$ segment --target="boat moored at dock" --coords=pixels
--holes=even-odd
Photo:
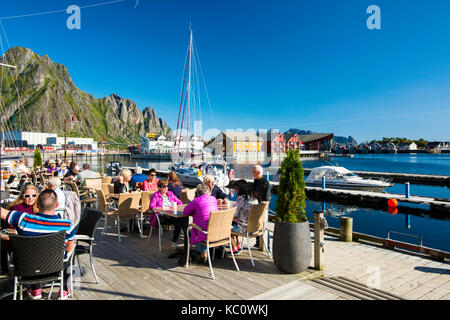
[[[372,191],[382,191],[389,187],[393,186],[392,181],[380,179],[381,180],[366,179],[359,176],[353,172],[343,167],[333,166],[324,166],[312,169],[311,172],[305,181],[307,186],[314,187],[318,187],[322,186],[323,178],[325,179],[325,183],[327,187],[339,189],[361,190]]]

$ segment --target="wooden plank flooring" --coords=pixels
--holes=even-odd
[[[169,259],[168,255],[174,251],[169,247],[171,231],[164,233],[162,241],[162,252],[159,252],[157,233],[153,234],[148,244],[146,236],[143,240],[135,233],[123,235],[122,244],[118,243],[117,235],[111,232],[105,237],[101,237],[101,227],[97,232],[94,250],[94,263],[100,283],[96,284],[90,268],[88,255],[80,256],[81,263],[86,272],[82,277],[74,275],[75,285],[74,298],[79,300],[140,299],[213,300],[245,300],[266,293],[276,288],[307,277],[320,277],[324,273],[311,270],[298,274],[285,274],[279,271],[267,254],[257,250],[252,251],[256,267],[252,267],[247,249],[235,257],[241,272],[237,272],[231,257],[226,255],[224,259],[217,256],[213,262],[213,266],[216,279],[212,281],[208,265],[190,264],[188,269],[177,265],[178,259]],[[304,290],[305,294],[312,290],[316,296],[320,297],[320,290],[311,286],[308,290]],[[323,291],[324,297],[330,297],[329,293]],[[338,298],[334,294],[331,298]]]

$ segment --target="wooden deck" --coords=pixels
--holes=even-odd
[[[303,290],[305,299],[314,293],[313,297],[331,299],[338,299],[343,298],[336,294],[330,294],[325,291],[297,281],[315,278],[323,276],[323,272],[309,270],[300,274],[282,274],[264,252],[253,250],[256,267],[252,267],[248,253],[244,251],[236,258],[241,271],[237,273],[230,255],[222,259],[218,257],[212,262],[216,279],[211,279],[208,265],[190,264],[188,269],[177,265],[178,259],[169,259],[168,255],[175,251],[168,247],[171,243],[171,231],[164,233],[162,242],[163,246],[161,253],[158,249],[158,240],[155,231],[147,244],[147,237],[141,240],[136,232],[124,236],[122,244],[118,243],[117,235],[111,233],[104,239],[98,231],[96,238],[96,244],[94,250],[95,266],[100,283],[96,284],[89,265],[88,255],[81,256],[82,266],[87,272],[82,278],[75,274],[75,285],[74,298],[81,300],[161,299],[192,300],[245,300],[269,292],[274,289],[289,284]],[[302,291],[296,290],[298,296]]]
[[[191,264],[188,269],[177,265],[177,259],[169,259],[168,255],[174,251],[169,247],[172,232],[165,232],[163,236],[163,251],[159,253],[157,236],[155,231],[147,244],[147,238],[141,239],[137,233],[122,236],[123,244],[118,243],[117,235],[110,233],[105,239],[101,235],[102,228],[98,229],[94,250],[95,266],[100,283],[96,284],[89,265],[88,255],[81,256],[82,267],[87,271],[81,278],[76,265],[74,279],[74,300],[81,300],[266,300],[338,300],[373,299],[375,295],[385,295],[407,299],[450,299],[450,263],[445,261],[438,261],[413,254],[388,249],[372,244],[355,242],[349,243],[339,241],[335,236],[325,235],[325,273],[310,269],[302,274],[282,274],[264,252],[253,250],[256,267],[252,267],[247,251],[236,257],[241,271],[236,272],[231,257],[217,258],[213,263],[216,280],[210,278],[208,265]],[[0,276],[0,294],[6,293],[6,276]],[[273,224],[269,222],[269,228],[273,228]],[[375,284],[375,290],[370,286]]]

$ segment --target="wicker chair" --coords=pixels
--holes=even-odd
[[[208,231],[204,231],[201,227],[195,224],[189,224],[187,231],[187,240],[189,244],[188,247],[186,259],[186,268],[188,268],[190,246],[189,237],[189,231],[194,228],[206,235],[206,241],[201,243],[206,245],[207,251],[207,256],[212,277],[213,281],[215,278],[212,266],[210,254],[209,249],[217,247],[222,246],[228,243],[229,244],[232,257],[237,270],[240,271],[233,253],[231,242],[231,227],[233,218],[237,208],[235,207],[227,210],[215,211],[211,212],[209,219],[208,226]]]
[[[81,275],[83,275],[79,258],[79,255],[84,254],[89,254],[91,267],[97,283],[98,285],[99,281],[94,267],[92,252],[94,240],[94,235],[99,221],[102,215],[101,211],[90,208],[86,208],[84,211],[80,221],[78,231],[75,237],[75,249],[74,253],[77,258],[78,265],[81,271]],[[87,243],[89,246],[83,246],[79,244],[80,242]]]
[[[63,183],[64,185],[69,187],[71,191],[76,192],[79,198],[80,196],[80,199],[82,206],[86,206],[87,204],[91,204],[97,202],[97,199],[91,195],[90,194],[88,191],[84,191],[80,192],[76,183],[72,181],[64,181]]]
[[[107,216],[110,215],[116,218],[117,223],[119,243],[123,242],[121,239],[120,228],[120,219],[122,218],[128,220],[134,219],[140,212],[139,205],[141,197],[141,193],[120,193],[118,201],[117,209],[108,212]],[[107,220],[105,220],[105,226],[107,229]],[[127,224],[128,231],[129,233],[129,224]]]
[[[270,252],[267,248],[264,238],[265,227],[264,222],[265,214],[269,206],[269,202],[265,201],[257,205],[252,205],[249,214],[247,224],[238,222],[238,223],[246,227],[246,233],[231,232],[231,236],[238,236],[243,237],[247,239],[247,244],[252,266],[255,266],[252,255],[249,239],[254,238],[261,236],[265,249],[268,254],[269,258],[272,259]]]
[[[103,177],[102,179],[102,183],[111,184],[113,177]]]
[[[49,180],[50,179],[45,178],[43,174],[44,173],[39,173],[40,180],[40,184],[41,186],[45,186]]]
[[[108,183],[102,183],[102,184],[101,188],[106,198],[108,198],[110,193],[109,187]]]
[[[159,217],[159,214],[155,214],[156,220],[157,218],[158,230],[159,248],[160,253],[162,251],[161,244],[161,240],[162,230]],[[150,241],[153,230],[153,225],[150,225],[150,229],[149,234],[147,239],[147,243]],[[150,191],[152,192],[152,196],[150,197],[150,201],[151,203],[151,198],[156,191]],[[150,203],[149,203],[147,207],[149,207]]]
[[[141,194],[141,205],[140,212],[137,218],[137,222],[140,233],[141,239],[143,239],[143,224],[145,217],[149,215],[150,211],[149,212],[149,207],[153,194],[157,191],[143,191]]]
[[[102,188],[102,178],[85,178],[84,181],[83,185],[83,189],[85,189],[90,190],[88,191],[95,190],[101,188]]]
[[[186,188],[182,190],[180,197],[180,199],[183,203],[184,204],[189,204],[195,197],[195,193],[196,189],[190,189]]]
[[[33,170],[31,170],[31,179],[32,183],[36,186],[38,185],[38,179],[35,171]]]
[[[98,189],[96,190],[97,196],[97,207],[100,212],[104,215],[104,227],[102,235],[105,236],[107,232],[108,226],[108,216],[113,214],[113,213],[118,209],[111,206],[115,202],[112,200],[107,200],[103,190]]]
[[[114,184],[108,184],[109,195],[110,194],[114,194]]]
[[[23,300],[23,286],[41,283],[52,283],[51,289],[48,298],[50,299],[55,281],[60,281],[61,290],[63,286],[65,247],[64,249],[65,237],[65,232],[61,231],[52,234],[41,236],[11,236],[10,238],[13,257],[13,264],[14,290],[13,299],[16,300],[18,287],[20,291],[20,299]]]

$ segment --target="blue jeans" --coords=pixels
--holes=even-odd
[[[200,243],[196,243],[195,246],[196,251],[199,252],[205,253],[207,252],[207,248],[206,245],[204,245]]]

